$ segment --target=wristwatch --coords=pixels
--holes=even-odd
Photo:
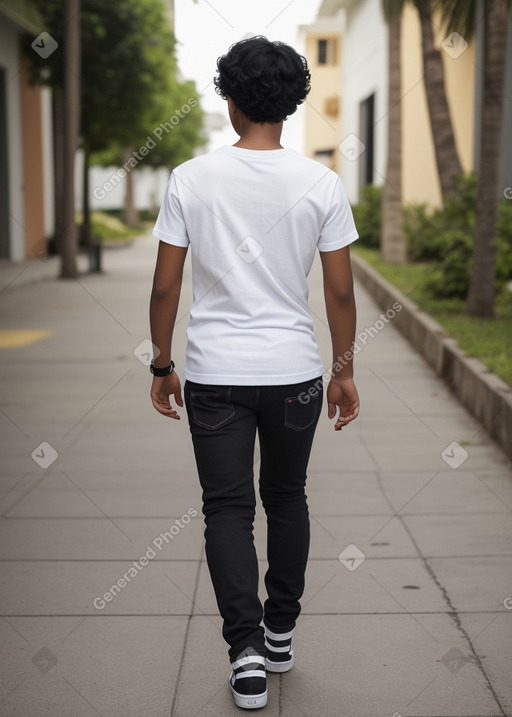
[[[151,360],[150,371],[154,376],[159,377],[164,377],[168,375],[173,372],[175,368],[175,364],[172,360],[169,366],[162,368],[158,368],[154,366],[153,360]]]

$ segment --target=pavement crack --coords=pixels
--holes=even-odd
[[[486,687],[493,697],[500,711],[501,717],[509,717],[509,715],[501,703],[500,699],[489,677],[468,633],[462,624],[459,614],[450,597],[447,590],[441,582],[427,559],[422,553],[414,537],[406,523],[400,516],[398,516],[415,547],[423,563],[426,570],[440,591],[444,600],[449,608],[447,614],[452,619],[455,624],[456,628],[466,642],[471,652],[471,658],[468,660],[473,663],[481,673],[484,679]]]

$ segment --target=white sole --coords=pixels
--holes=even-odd
[[[272,662],[267,657],[266,662],[266,667],[267,671],[276,673],[280,673],[289,671],[293,666],[294,662],[293,655],[292,658],[285,662]]]
[[[259,709],[267,705],[268,690],[258,695],[243,695],[235,691],[231,685],[230,686],[235,704],[235,705],[244,709]]]

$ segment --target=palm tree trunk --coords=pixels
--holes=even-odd
[[[505,0],[487,0],[484,16],[483,49],[483,85],[481,117],[480,167],[476,207],[475,241],[472,272],[467,307],[468,313],[475,316],[490,317],[494,312],[496,260],[496,224],[498,197],[499,169],[499,158],[501,147],[501,133],[503,112],[507,25],[507,8]]]
[[[445,87],[443,60],[441,55],[441,51],[435,48],[432,27],[431,0],[414,0],[419,14],[421,29],[424,78],[426,94],[437,167],[443,202],[457,191],[457,177],[463,172],[456,146]]]
[[[80,0],[66,0],[64,11],[64,21],[66,29],[64,44],[64,114],[63,201],[63,219],[61,247],[61,278],[75,278],[77,274],[76,258],[78,245],[78,229],[75,223],[75,185],[74,181],[75,157],[78,141],[80,117],[80,64],[81,56],[80,33]]]
[[[388,22],[388,72],[389,78],[388,101],[388,139],[387,144],[388,150],[386,174],[382,200],[382,218],[381,251],[382,257],[387,263],[402,264],[406,262],[406,247],[403,229],[403,212],[401,192],[401,161],[402,157],[401,146],[402,139],[401,122],[401,92],[400,35],[401,29],[400,14],[390,18]]]

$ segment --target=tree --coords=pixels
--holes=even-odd
[[[476,211],[475,237],[472,273],[467,305],[468,314],[490,318],[494,313],[496,261],[496,228],[498,197],[499,165],[503,111],[506,55],[508,12],[512,4],[511,0],[486,0],[483,15],[483,64],[475,70],[483,74],[483,91],[481,99],[480,149]],[[467,38],[471,37],[475,28],[475,0],[463,4],[455,0],[441,0],[441,9],[449,30],[457,31]]]
[[[81,69],[80,20],[80,0],[65,0],[64,15],[65,32],[64,45],[64,107],[63,128],[64,132],[63,171],[63,214],[59,239],[61,255],[61,278],[75,278],[77,274],[76,258],[78,242],[78,235],[75,220],[74,172],[75,156],[78,143],[80,116],[80,77]]]
[[[81,132],[85,161],[84,173],[88,173],[88,162],[92,152],[103,150],[115,142],[121,147],[138,146],[139,139],[146,136],[153,128],[162,106],[162,97],[168,97],[169,102],[173,102],[180,84],[177,79],[174,37],[168,24],[162,0],[110,0],[109,4],[100,0],[82,0],[81,24],[82,32],[82,59]],[[34,80],[51,85],[58,98],[63,85],[65,65],[61,52],[55,52],[43,62],[30,48],[31,38],[27,38],[25,45]],[[36,0],[46,28],[61,46],[64,31],[62,12],[64,0]],[[88,214],[88,195],[84,202],[84,238],[87,243]],[[62,218],[57,216],[57,223],[62,223]],[[56,148],[56,159],[61,155]],[[196,136],[196,145],[201,140]],[[190,142],[187,149],[192,152]]]
[[[445,87],[444,68],[441,52],[434,45],[432,21],[432,8],[437,8],[436,0],[382,0],[384,12],[387,20],[397,17],[401,14],[405,2],[412,2],[417,9],[420,22],[422,41],[422,58],[426,96],[435,154],[436,163],[443,203],[447,197],[456,193],[457,183],[457,177],[463,172],[458,155]]]
[[[130,160],[135,157],[137,167],[141,166],[155,168],[166,167],[170,169],[192,157],[194,149],[203,145],[207,139],[202,135],[203,121],[203,112],[199,104],[195,83],[188,81],[179,83],[169,74],[169,85],[167,89],[159,93],[154,107],[148,115],[141,133],[132,139],[134,147],[130,148],[123,147],[119,140],[112,141],[105,150],[94,152],[91,159],[92,164],[106,167],[115,166],[129,168],[124,177],[125,185],[124,221],[127,221],[127,215],[133,211],[133,189],[135,170],[130,170]],[[146,156],[140,158],[141,149]],[[143,148],[149,147],[149,153]]]
[[[388,262],[402,264],[406,262],[406,244],[403,229],[403,212],[401,191],[402,179],[401,162],[402,158],[401,87],[400,39],[401,25],[400,19],[401,9],[388,0],[384,2],[384,10],[388,25],[388,107],[387,162],[385,182],[383,190],[382,203],[382,218],[381,251],[383,259]]]
[[[405,2],[413,2],[419,13],[422,38],[422,56],[425,87],[437,167],[443,202],[456,191],[458,177],[462,171],[457,151],[445,88],[443,63],[440,53],[434,46],[432,20],[431,0],[382,0],[383,11],[388,24],[388,81],[389,85],[388,114],[388,154],[383,201],[382,257],[391,263],[404,263],[406,259],[406,245],[402,227],[403,215],[401,200],[401,95],[400,18]]]
[[[444,204],[447,197],[455,195],[457,190],[457,179],[463,172],[456,146],[455,138],[446,94],[443,61],[440,50],[435,49],[432,24],[432,0],[413,0],[419,14],[422,39],[422,53],[425,88],[437,168],[443,203]]]

